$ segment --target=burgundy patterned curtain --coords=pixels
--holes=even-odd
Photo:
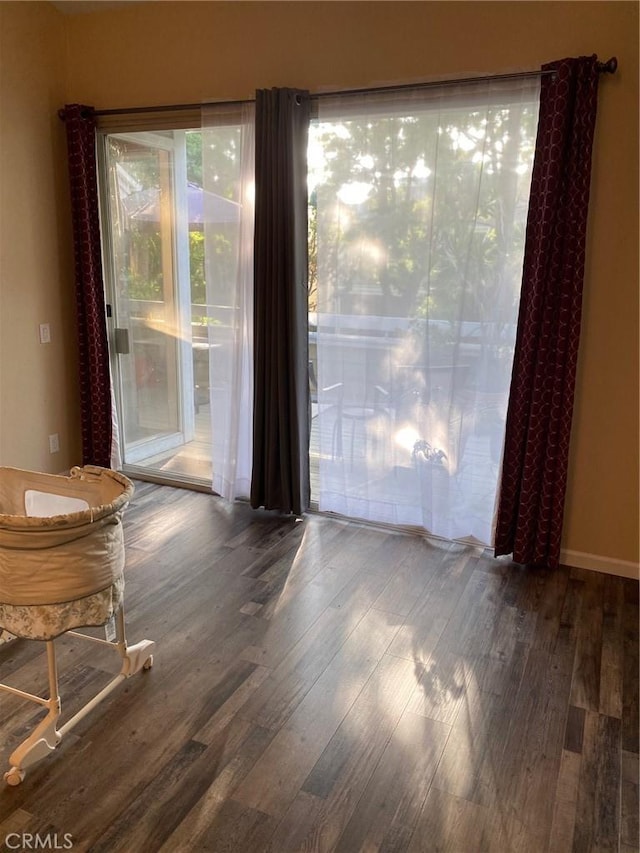
[[[597,106],[598,67],[597,56],[564,59],[542,67],[556,73],[542,78],[539,120],[526,234],[522,291],[506,428],[505,446],[495,540],[495,555],[513,554],[514,561],[557,568],[559,561],[580,325],[592,148]]]
[[[77,322],[83,463],[110,467],[112,432],[111,388],[101,256],[96,168],[95,135],[95,116],[92,108],[76,104],[65,106],[63,114],[66,126],[73,229],[77,315]]]
[[[308,308],[307,203],[307,148],[310,102],[308,92],[290,89],[257,90],[256,98],[255,211],[254,262],[254,407],[251,506],[300,514],[308,508],[310,500],[309,457]]]

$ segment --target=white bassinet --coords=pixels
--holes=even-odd
[[[43,705],[50,712],[10,756],[10,769],[4,776],[9,785],[18,785],[24,777],[26,768],[56,748],[63,736],[124,679],[152,665],[154,642],[145,640],[133,646],[126,646],[123,604],[125,560],[122,515],[133,494],[133,484],[120,473],[94,466],[73,469],[68,477],[38,473],[12,468],[0,468],[0,629],[18,637],[46,642],[49,673],[49,700],[0,683],[0,689]],[[88,641],[109,646],[118,652],[122,660],[121,672],[58,731],[56,724],[61,712],[61,702],[58,690],[54,638],[66,632]],[[105,625],[113,619],[116,627],[114,642],[75,632],[74,628]]]

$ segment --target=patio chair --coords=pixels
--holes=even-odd
[[[331,459],[342,458],[342,423],[343,401],[343,383],[339,382],[324,386],[320,390],[321,403],[319,400],[319,391],[314,362],[310,359],[308,364],[311,414],[310,423],[322,413],[322,419],[332,417],[334,418],[331,435]]]
[[[393,414],[390,393],[382,386],[377,384],[366,390],[364,405],[342,405],[342,420],[351,426],[350,441],[350,465],[353,469],[356,452],[356,438],[357,434],[361,435],[363,443],[363,454],[366,459],[369,437],[371,433],[371,444],[374,455],[378,453],[379,439],[381,439],[383,447],[386,438],[386,434],[393,421]]]

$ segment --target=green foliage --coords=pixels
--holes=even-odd
[[[365,310],[369,314],[494,323],[511,316],[517,293],[511,284],[520,262],[530,163],[534,146],[536,110],[531,104],[473,110],[458,108],[440,111],[416,108],[412,114],[386,116],[376,112],[335,123],[315,123],[311,131],[312,151],[323,150],[312,179],[315,184],[310,207],[310,306],[317,304],[318,285],[324,310],[346,313]],[[356,190],[355,201],[344,196],[350,187]]]
[[[191,300],[192,304],[206,304],[205,259],[205,247],[204,232],[197,230],[191,230],[189,233],[189,252],[190,266]]]
[[[202,146],[202,134],[199,130],[194,132],[188,132],[185,134],[186,148],[187,180],[199,186],[203,185]]]
[[[162,244],[159,223],[128,218],[121,226],[118,235],[118,256],[122,266],[119,277],[120,286],[128,298],[143,301],[163,300]],[[204,176],[219,195],[236,201],[240,130],[236,127],[219,127],[205,131],[190,131],[185,134],[187,181],[202,188]],[[222,299],[235,270],[234,241],[230,238],[235,225],[230,225],[209,236],[207,251],[211,257],[205,259],[205,235],[202,229],[191,225],[189,232],[189,252],[191,297],[192,305],[207,305],[206,263],[218,296]],[[114,173],[111,184],[114,195],[111,209],[118,210],[117,193],[136,194],[160,187],[160,171],[157,151],[141,143],[110,136],[109,162]],[[201,320],[205,325],[208,321],[204,313]],[[123,169],[118,176],[117,165]]]
[[[222,125],[204,129],[200,131],[187,134],[187,145],[188,179],[230,200],[239,201],[238,193],[239,160],[241,148],[241,128],[236,125],[226,126]],[[189,137],[198,137],[200,141],[190,140]],[[189,166],[190,157],[193,161],[193,165]],[[199,167],[195,161],[200,157]]]
[[[135,229],[129,232],[129,257],[127,281],[129,298],[140,300],[157,300],[162,299],[162,283],[163,285],[160,232],[151,232],[147,229]]]
[[[131,231],[129,246],[129,270],[126,278],[129,298],[140,300],[162,300],[162,273],[161,240],[159,231],[146,230]],[[205,258],[205,243],[203,231],[192,229],[189,233],[189,245],[191,296],[192,305],[206,305]],[[229,249],[228,241],[216,235],[214,242],[214,251],[219,260],[224,261],[224,255]]]

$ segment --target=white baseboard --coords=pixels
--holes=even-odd
[[[638,580],[640,576],[640,564],[628,561],[612,558],[571,550],[561,550],[560,557],[561,563],[568,566],[601,572],[627,578]]]

